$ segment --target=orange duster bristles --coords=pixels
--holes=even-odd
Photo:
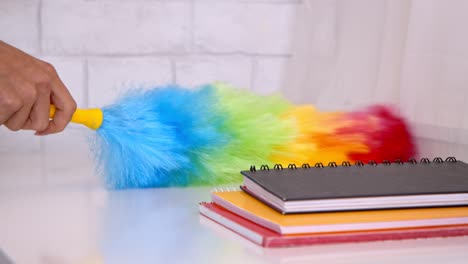
[[[281,155],[272,156],[272,160],[283,165],[309,163],[327,163],[331,161],[338,163],[345,161],[353,162],[358,161],[372,161],[381,162],[385,160],[407,160],[413,157],[417,153],[410,133],[403,119],[397,116],[389,107],[376,105],[360,111],[352,112],[319,112],[311,105],[293,108],[283,116],[284,121],[294,119],[296,126],[296,138],[284,146],[279,147]]]

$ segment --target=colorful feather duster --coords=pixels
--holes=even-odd
[[[374,106],[357,112],[320,112],[311,105],[295,106],[278,96],[260,96],[222,84],[214,84],[195,89],[186,89],[176,86],[160,87],[148,90],[133,90],[112,105],[103,108],[98,121],[91,122],[97,130],[96,143],[93,150],[108,187],[116,189],[237,183],[241,181],[240,170],[246,169],[253,164],[280,164],[287,166],[292,163],[298,164],[334,161],[339,164],[344,161],[360,161],[407,160],[415,155],[415,149],[410,132],[403,119],[388,107]]]

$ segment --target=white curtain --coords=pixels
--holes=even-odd
[[[435,156],[456,155],[468,160],[468,28],[468,1],[460,0],[305,0],[298,12],[293,51],[283,92],[297,103],[312,103],[323,110],[347,110],[374,103],[387,103],[397,105],[405,117],[409,120],[413,130],[418,139],[421,155]]]

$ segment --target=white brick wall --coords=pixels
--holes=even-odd
[[[6,154],[4,153],[0,154],[0,163],[2,167],[0,175],[0,191],[11,188],[13,189],[34,187],[43,184],[45,181],[42,164],[43,159],[42,154],[38,152],[20,153],[11,152]],[[25,145],[21,144],[17,148],[21,148]],[[2,142],[4,139],[2,136]]]
[[[0,190],[9,187],[15,188],[41,184],[43,181],[43,176],[41,164],[41,159],[42,157],[40,137],[34,135],[33,131],[20,131],[13,133],[1,125],[0,130]]]
[[[154,1],[138,0],[133,1],[85,0],[1,0],[0,5],[0,39],[53,64],[80,107],[99,107],[112,103],[117,96],[129,88],[146,88],[173,83],[191,87],[218,81],[228,82],[238,87],[253,89],[259,93],[267,94],[280,90],[283,73],[291,48],[291,29],[295,11],[301,0],[229,0],[223,1],[201,0]],[[0,187],[33,185],[37,184],[62,185],[93,184],[97,180],[93,172],[85,135],[93,132],[72,123],[63,134],[37,138],[30,132],[13,133],[4,128],[0,127],[0,163],[2,167],[0,178]]]
[[[82,127],[78,128],[68,128],[62,133],[49,136],[43,138],[44,145],[43,150],[43,168],[47,172],[46,183],[51,184],[61,184],[70,186],[77,185],[81,186],[94,184],[99,182],[99,177],[93,174],[93,158],[89,151],[89,144],[94,132]]]
[[[43,48],[45,52],[55,54],[144,54],[160,52],[185,52],[189,46],[190,30],[190,2],[150,1],[89,1],[81,0],[75,1],[45,0],[42,7],[42,20]]]
[[[111,103],[126,90],[130,88],[149,88],[153,86],[164,85],[173,82],[173,76],[171,62],[168,58],[146,57],[129,58],[125,57],[111,58],[106,57],[102,58],[89,58],[88,64],[89,107],[100,107]]]
[[[197,50],[219,53],[241,52],[267,54],[286,54],[290,52],[291,42],[291,38],[294,10],[295,5],[285,4],[234,2],[227,1],[215,2],[202,2],[195,4],[194,19],[194,43]]]
[[[285,80],[285,76],[288,58],[284,57],[258,57],[254,59],[254,76],[253,81],[252,88],[256,93],[266,95],[281,91],[281,86]]]
[[[24,0],[20,1],[6,0],[2,0],[0,3],[0,39],[13,45],[29,53],[37,53],[39,50],[39,29],[38,25],[39,19],[39,0]]]
[[[176,82],[181,85],[185,86],[194,87],[209,83],[207,80],[227,82],[235,86],[245,88],[251,87],[252,71],[252,59],[245,56],[197,56],[185,57],[175,58],[175,64]]]
[[[52,64],[55,68],[57,72],[64,84],[66,86],[77,103],[79,107],[86,107],[87,102],[86,93],[86,88],[85,86],[87,82],[86,78],[85,67],[85,59],[77,57],[56,57],[46,56],[39,58]]]

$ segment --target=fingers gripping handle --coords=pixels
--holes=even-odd
[[[91,129],[96,130],[102,125],[103,119],[103,113],[101,109],[97,108],[93,108],[91,109],[77,109],[73,115],[72,118],[71,122],[84,125]],[[52,118],[54,117],[56,110],[55,106],[51,105],[50,108],[49,117]]]

